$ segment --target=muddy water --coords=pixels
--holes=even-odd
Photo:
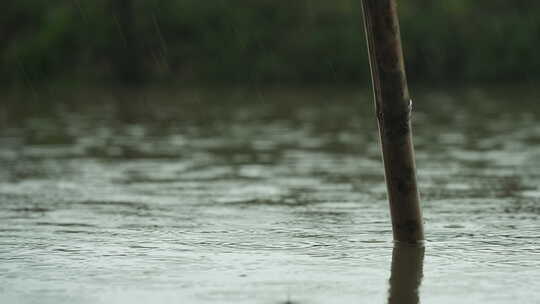
[[[53,93],[6,97],[1,118],[0,145],[0,303],[386,303],[540,303],[540,124],[539,91],[519,89],[417,90],[414,121],[419,181],[422,193],[427,241],[424,248],[393,247],[373,110],[368,92],[348,90],[152,90],[141,92],[78,92],[60,95]]]

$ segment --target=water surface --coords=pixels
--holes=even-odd
[[[414,122],[418,172],[422,196],[427,241],[424,249],[393,249],[384,182],[370,92],[347,89],[285,90],[201,89],[128,91],[52,92],[5,97],[0,128],[0,303],[139,303],[162,302],[199,303],[414,303],[419,300],[425,303],[536,303],[540,301],[540,164],[539,92],[532,88],[417,90]]]

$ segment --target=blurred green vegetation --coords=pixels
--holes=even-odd
[[[302,0],[286,1],[264,0],[91,0],[5,0],[0,2],[0,79],[4,85],[45,82],[49,81],[127,83],[137,84],[145,82],[226,83],[360,83],[369,80],[369,69],[365,47],[360,0]],[[399,1],[402,35],[409,79],[418,82],[500,82],[540,79],[540,58],[537,51],[540,47],[540,2],[497,0],[454,0],[450,1],[414,0]]]

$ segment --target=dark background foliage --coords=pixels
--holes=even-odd
[[[300,84],[333,83],[365,83],[369,76],[362,21],[360,0],[295,0],[291,1],[251,0],[91,0],[5,0],[0,2],[0,79],[5,86],[28,82],[37,83],[45,81],[115,83],[130,84],[171,82],[194,83],[287,83]],[[402,34],[409,79],[414,82],[443,83],[522,81],[540,78],[540,58],[537,51],[540,45],[540,2],[497,0],[454,0],[450,1],[412,0],[399,2]]]

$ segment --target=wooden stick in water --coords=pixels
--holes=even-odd
[[[402,51],[396,0],[362,0],[365,28],[368,47],[376,111],[378,122],[392,222],[394,240],[409,243],[416,243],[424,240],[422,217],[416,180],[414,153],[410,120],[411,116],[412,104],[408,90]]]

